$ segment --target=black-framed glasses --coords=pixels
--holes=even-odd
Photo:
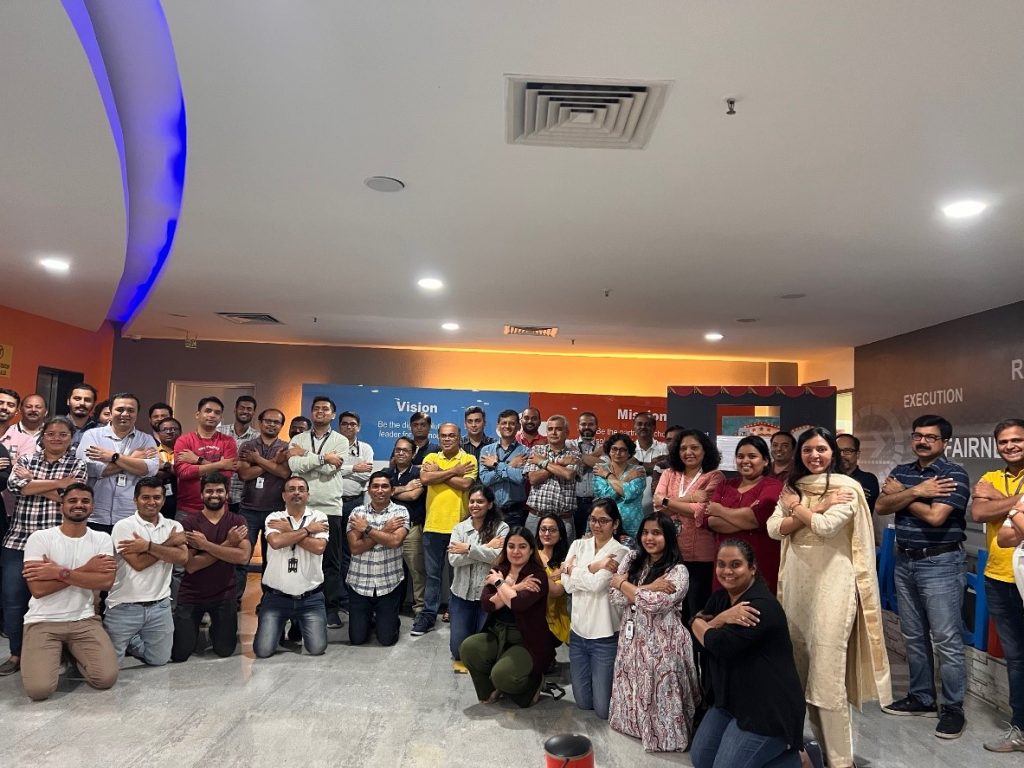
[[[594,517],[589,517],[589,522],[591,526],[602,526],[610,524],[612,521],[612,519],[607,517]]]
[[[840,455],[853,455],[859,453],[858,449],[850,448],[844,448],[839,450]]]
[[[929,444],[934,444],[946,439],[937,435],[920,433],[918,432],[913,432],[910,436],[913,441],[922,441]]]
[[[546,527],[539,527],[538,530],[539,533],[548,534],[555,534],[559,533],[559,529],[556,527],[550,527],[544,526]]]

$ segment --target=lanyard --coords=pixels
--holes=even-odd
[[[319,456],[332,432],[328,430],[325,434],[319,448],[316,447],[316,435],[311,430],[310,435],[311,449]]]
[[[515,451],[518,445],[517,443],[513,442],[513,443],[507,450],[507,451],[503,457],[500,454],[502,448],[500,444],[496,447],[496,453],[499,462],[506,463],[511,456]]]
[[[686,496],[691,488],[697,483],[703,474],[701,469],[690,482],[683,487],[683,482],[685,482],[685,476],[682,477],[682,482],[680,484],[680,489],[678,495],[680,498]]]
[[[1009,498],[1019,494],[1024,483],[1024,475],[1021,476],[1012,492],[1010,491],[1009,482],[1010,475],[1008,471],[1004,471],[1004,485],[1005,495]]]
[[[288,515],[289,522],[292,527],[293,532],[305,527],[307,516],[303,514],[303,516],[298,527],[294,526],[292,515]],[[297,544],[298,543],[291,545],[291,552],[294,554]]]

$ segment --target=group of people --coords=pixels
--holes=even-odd
[[[632,432],[614,432],[600,441],[596,415],[580,413],[573,440],[564,416],[541,417],[535,408],[501,411],[493,438],[481,407],[467,408],[463,424],[441,423],[432,442],[430,415],[417,412],[387,457],[359,439],[360,417],[324,396],[314,397],[309,416],[292,418],[285,441],[283,412],[240,396],[229,420],[216,396],[199,400],[193,430],[186,433],[166,403],[149,407],[150,432],[136,427],[141,403],[128,392],[111,396],[109,424],[92,421],[95,389],[83,383],[70,394],[68,415],[47,418],[38,398],[0,389],[0,478],[8,490],[0,570],[4,627],[12,651],[0,674],[20,672],[28,696],[45,699],[56,687],[65,646],[87,682],[99,688],[112,686],[125,654],[154,665],[187,660],[197,649],[205,616],[214,654],[231,656],[238,644],[238,615],[254,547],[263,551],[254,655],[263,659],[292,642],[314,655],[326,652],[327,630],[347,624],[350,643],[398,643],[403,599],[409,594],[415,638],[448,621],[453,671],[468,674],[481,703],[503,696],[525,708],[540,699],[558,647],[567,644],[574,701],[654,752],[691,749],[697,766],[780,765],[816,764],[821,756],[803,744],[804,714],[831,767],[854,765],[850,706],[877,699],[888,714],[938,716],[937,736],[954,739],[964,731],[965,664],[960,628],[969,479],[942,454],[953,427],[939,415],[915,419],[910,441],[917,460],[896,467],[882,485],[857,467],[858,439],[819,428],[738,440],[734,473],[722,473],[716,443],[700,430],[669,427],[660,443],[653,414],[637,414]],[[1008,661],[1013,719],[1004,737],[984,746],[995,751],[1024,751],[1024,610],[1014,579],[1014,549],[1024,538],[1024,420],[999,423],[994,434],[1006,467],[984,475],[974,487],[973,518],[988,525],[986,591]],[[872,514],[895,515],[897,592],[910,669],[910,689],[893,702],[875,567]],[[933,663],[939,659],[941,700],[935,691]]]

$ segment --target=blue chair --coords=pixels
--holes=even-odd
[[[894,579],[895,565],[895,545],[896,539],[894,526],[890,524],[886,528],[883,534],[882,542],[877,552],[878,577],[881,606],[883,610],[898,612]]]
[[[963,637],[965,643],[981,651],[987,650],[988,630],[988,615],[986,594],[984,584],[984,571],[987,561],[988,554],[986,549],[978,549],[976,569],[974,573],[966,573],[965,580],[967,588],[975,593],[974,626],[972,630],[964,621]]]

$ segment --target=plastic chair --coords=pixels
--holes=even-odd
[[[987,562],[988,552],[984,549],[979,549],[977,555],[976,572],[965,574],[965,581],[967,588],[974,591],[975,597],[974,620],[974,627],[970,627],[964,622],[963,636],[964,642],[981,651],[987,650],[988,638],[988,626],[989,620],[986,595],[984,584],[984,570]]]

